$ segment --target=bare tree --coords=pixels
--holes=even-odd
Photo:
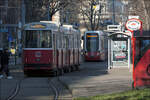
[[[99,0],[85,0],[83,1],[81,0],[81,15],[83,18],[85,26],[88,30],[98,30],[100,27],[101,13],[103,6]]]
[[[54,14],[62,9],[66,8],[70,3],[71,0],[64,0],[66,1],[62,0],[43,0],[44,3],[43,4],[47,7],[49,12],[48,12],[50,17],[49,20],[52,20],[52,17]]]
[[[57,12],[60,11],[60,10],[65,8],[70,4],[71,0],[25,0],[26,6],[26,15],[27,15],[26,17],[27,21],[30,21],[28,22],[32,21],[47,20],[52,20],[52,16]]]

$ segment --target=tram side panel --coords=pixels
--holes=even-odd
[[[57,49],[57,65],[58,69],[62,69],[62,50],[61,49]]]
[[[69,66],[71,66],[72,68],[73,64],[73,43],[72,38],[73,40],[73,35],[72,35],[70,36],[69,37],[69,46],[68,50],[69,54]]]
[[[69,58],[70,56],[69,61],[69,65],[72,66],[73,66],[73,49],[71,49],[73,48],[69,49]]]
[[[60,72],[63,68],[62,59],[62,54],[63,56],[62,51],[62,33],[57,32],[57,36],[56,34],[57,38],[56,41],[57,55],[57,67]]]

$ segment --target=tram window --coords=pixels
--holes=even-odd
[[[74,36],[75,40],[74,38],[75,42],[74,40],[75,46],[76,49],[77,47],[77,41],[76,36]]]
[[[104,37],[101,37],[101,44],[100,49],[104,49]]]
[[[141,39],[137,39],[136,42],[135,46],[136,44],[135,51],[136,55],[136,59],[139,60],[150,47],[150,38],[145,38],[147,39],[142,38]]]
[[[51,31],[42,31],[32,30],[28,30],[27,32],[26,30],[25,44],[25,48],[52,48],[52,40]]]
[[[66,48],[66,37],[64,35],[63,39],[64,37],[63,44],[63,48]]]
[[[61,40],[61,35],[59,35],[59,47],[60,49],[62,45],[60,44],[62,43]]]
[[[80,40],[78,36],[77,37],[77,48],[79,48],[79,42]]]
[[[26,32],[25,41],[25,47],[28,48],[36,48],[37,46],[37,33],[39,33],[39,31],[26,31],[25,34]]]
[[[69,48],[72,48],[72,37],[70,37],[69,40]]]
[[[73,40],[72,42],[73,38],[71,38],[71,48],[73,48]]]
[[[59,46],[59,37],[56,33],[56,47],[58,50]]]
[[[150,40],[142,40],[141,46],[141,50],[145,49],[146,47],[150,46]]]

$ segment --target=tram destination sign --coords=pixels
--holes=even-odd
[[[126,25],[126,27],[129,31],[133,31],[140,30],[142,27],[142,21],[138,20],[140,19],[133,18],[131,19],[130,19],[127,21],[125,27]]]
[[[46,26],[47,25],[39,24],[34,24],[29,27],[34,28],[45,28]]]

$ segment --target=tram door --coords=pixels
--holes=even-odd
[[[110,37],[109,41],[107,42],[109,42],[108,59],[109,59],[108,62],[109,65],[107,66],[112,67],[129,67],[130,55],[130,40],[128,36],[120,34],[112,34]]]

